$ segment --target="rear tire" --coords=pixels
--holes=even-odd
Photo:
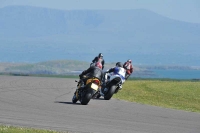
[[[104,99],[106,100],[110,100],[114,93],[115,93],[116,87],[115,85],[114,85],[110,87],[109,91],[105,94],[104,95]]]
[[[87,93],[83,96],[81,96],[81,101],[80,101],[82,105],[87,105],[92,97],[91,93]]]

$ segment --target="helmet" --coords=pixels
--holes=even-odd
[[[131,63],[132,62],[131,59],[128,59],[127,62]]]
[[[117,62],[116,65],[118,67],[123,67],[123,64],[121,62]]]
[[[98,56],[99,58],[104,56],[103,55],[102,53],[101,53],[100,52]]]
[[[95,66],[100,68],[101,70],[102,68],[102,64],[100,62],[96,62],[98,63],[95,63]]]

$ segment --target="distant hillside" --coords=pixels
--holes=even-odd
[[[79,75],[82,71],[87,69],[88,68],[90,63],[88,62],[73,60],[57,60],[53,61],[49,61],[37,63],[0,63],[0,74],[20,75],[62,75]],[[140,66],[134,65],[134,71],[131,77],[155,77],[155,70],[166,70],[170,69],[175,70],[198,70],[195,72],[199,72],[200,68],[200,67],[196,67],[178,66]],[[115,66],[115,63],[106,63],[105,66],[104,71],[110,68]]]
[[[55,61],[50,61],[35,63],[23,63],[19,64],[15,63],[0,63],[0,73],[14,73],[31,74],[52,74],[61,75],[76,74],[81,72],[89,68],[90,64],[89,62],[80,61],[72,60],[57,60]],[[116,65],[114,63],[110,63],[105,65],[105,70],[106,70]]]
[[[108,62],[124,61],[131,58],[135,64],[157,64],[192,65],[200,65],[199,59],[200,57],[199,49],[200,35],[200,24],[188,23],[170,19],[162,16],[150,11],[141,9],[133,10],[59,10],[26,6],[9,6],[0,9],[0,58],[1,56],[0,62],[38,62],[50,60],[59,60],[72,59],[86,61],[90,61],[101,51],[105,56],[105,60]]]

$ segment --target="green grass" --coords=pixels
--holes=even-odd
[[[60,133],[60,132],[49,130],[36,129],[30,128],[24,128],[20,127],[8,126],[0,125],[0,133]],[[67,133],[66,131],[65,133]]]
[[[188,81],[168,80],[129,80],[124,83],[123,88],[121,91],[113,96],[115,98],[124,100],[132,102],[136,102],[139,103],[152,105],[159,106],[167,108],[179,109],[182,110],[194,112],[200,112],[200,82],[198,81]]]

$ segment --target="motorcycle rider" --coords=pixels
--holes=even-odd
[[[126,71],[125,79],[127,80],[132,73],[133,71],[133,67],[131,63],[132,63],[131,59],[128,59],[123,65],[123,67]]]
[[[123,64],[121,62],[117,62],[115,67],[111,68],[103,74],[109,73],[110,75],[111,73],[115,75],[119,75],[121,78],[123,84],[125,81],[125,77],[126,71],[123,67]],[[103,84],[104,86],[107,81],[108,80],[110,79],[106,79],[106,78],[105,76],[105,80]]]
[[[125,79],[126,70],[123,68],[123,64],[121,62],[117,62],[115,67],[111,68],[107,71],[104,73],[109,73],[113,72],[113,74],[119,75],[124,83]]]
[[[121,62],[117,62],[115,67],[111,68],[105,72],[104,71],[104,79],[103,83],[102,88],[101,87],[99,94],[100,92],[100,96],[99,97],[104,95],[104,91],[103,88],[105,88],[106,84],[108,81],[109,79],[110,81],[110,76],[111,74],[118,75],[121,77],[122,83],[122,85],[125,81],[125,77],[126,71],[123,67],[123,64]],[[106,75],[105,77],[106,73],[110,74],[109,75],[108,78]],[[122,89],[122,86],[119,88]]]
[[[92,78],[96,78],[100,80],[100,82],[102,82],[103,76],[102,64],[100,62],[96,62],[98,63],[95,63],[95,65],[90,67],[86,70],[85,70],[79,75],[81,83],[82,81],[85,86],[86,84],[87,79]],[[77,89],[75,92],[76,95],[76,91],[78,91],[82,89],[82,87],[78,88]],[[83,76],[86,75],[86,77]]]
[[[95,62],[100,62],[102,65],[102,69],[103,71],[105,62],[103,58],[103,54],[101,53],[99,53],[99,55],[95,57],[92,61],[91,65],[97,63]]]

